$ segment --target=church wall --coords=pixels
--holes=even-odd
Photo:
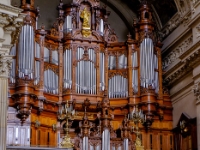
[[[200,41],[199,18],[200,2],[196,0],[192,0],[194,1],[190,1],[190,10],[186,13],[182,12],[180,7],[179,13],[181,22],[177,24],[173,24],[173,20],[171,20],[171,24],[168,25],[174,25],[174,29],[167,37],[163,42],[163,54],[162,52],[163,60],[163,69],[165,70],[164,77],[164,82],[169,89],[173,107],[173,126],[175,129],[180,118],[182,113],[185,113],[190,118],[197,118],[197,139],[200,138],[199,113],[199,84],[200,64],[199,57],[200,59],[199,51],[200,47],[199,45]],[[185,143],[188,144],[188,140],[189,139],[185,138]],[[200,147],[200,143],[198,139],[198,150]],[[180,129],[180,124],[178,126]]]
[[[196,101],[193,93],[191,89],[191,87],[187,89],[182,92],[178,95],[177,99],[173,99],[172,97],[173,111],[173,125],[174,129],[176,127],[181,115],[183,112],[187,114],[192,118],[195,118],[196,116]]]

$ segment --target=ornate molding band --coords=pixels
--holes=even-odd
[[[169,66],[175,61],[182,55],[191,48],[191,47],[193,43],[193,36],[191,35],[190,37],[185,40],[174,49],[176,50],[174,50],[167,55],[163,60],[163,64],[161,65],[163,65],[163,69],[167,69],[168,67]]]
[[[15,13],[17,16],[22,10],[22,9],[15,7],[2,4],[0,4],[0,9],[3,9],[9,12]]]

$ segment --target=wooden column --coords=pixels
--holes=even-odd
[[[127,57],[128,61],[128,81],[129,85],[128,83],[128,89],[129,97],[132,97],[133,95],[132,80],[132,68],[133,70],[132,65],[132,61],[134,60],[131,59],[132,53],[132,44],[130,43],[131,41],[131,39],[128,39],[127,43],[128,41],[128,59]]]
[[[100,67],[99,59],[99,55],[100,51],[99,48],[96,48],[95,52],[96,54],[96,87],[97,93],[95,94],[99,95],[100,91],[100,85],[99,87],[100,83],[99,85],[100,81],[100,75],[101,71],[100,73],[100,69],[99,65]]]
[[[63,87],[63,47],[62,43],[59,43],[58,51],[59,55],[59,82],[58,80],[59,84],[59,102],[63,101],[62,100],[62,93],[63,89],[62,91]]]
[[[105,90],[107,93],[105,94],[108,94],[108,79],[109,81],[108,76],[108,51],[106,47],[105,52],[105,65],[104,63],[105,67]]]
[[[92,8],[92,30],[95,30],[95,8]]]

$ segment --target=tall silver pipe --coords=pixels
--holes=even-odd
[[[69,75],[70,87],[71,90],[72,86],[72,50],[70,48],[69,55],[69,61],[70,59],[69,66],[70,69],[68,70],[70,71]]]
[[[31,41],[32,36],[31,33],[31,28],[28,24],[27,26],[27,32],[26,32],[28,36],[27,39],[28,39],[28,43],[26,43],[26,57],[25,59],[27,66],[25,68],[25,75],[29,75],[29,71],[31,70],[31,57],[30,56],[32,48]],[[30,51],[30,53],[27,52],[29,49]]]
[[[92,63],[90,63],[90,83],[91,87],[90,90],[90,94],[92,94],[93,85],[92,80]]]
[[[69,81],[68,83],[69,79],[69,51],[68,50],[64,51],[67,53],[65,53],[66,61],[65,59],[66,67],[65,76],[67,83],[66,84],[68,89],[69,87]]]
[[[21,68],[22,69],[24,68],[22,67],[26,64],[25,60],[26,54],[25,50],[26,48],[26,42],[25,38],[26,32],[26,25],[24,26],[23,39],[23,43],[22,43],[24,46],[22,48],[23,53],[20,54],[24,54],[23,55],[22,59],[23,61]],[[23,75],[23,71],[21,69],[21,71]]]
[[[94,82],[95,80],[94,89],[95,89],[94,94],[96,94],[96,84],[97,86],[96,77],[96,68],[94,68],[94,75],[95,79]]]
[[[93,75],[94,69],[93,71],[94,67],[93,63],[91,63],[91,83],[92,87],[91,90],[91,94],[95,94],[93,92],[94,90],[94,86],[93,88],[94,84],[94,73]]]
[[[116,98],[118,98],[120,90],[119,92],[119,90],[120,82],[118,77],[120,76],[118,74],[116,77]]]
[[[67,68],[66,63],[67,65],[66,60],[66,53],[67,53],[65,49],[64,54],[63,59],[64,57],[63,64],[63,68],[64,66],[63,71],[64,69],[63,74],[64,84],[64,88],[67,88],[66,78],[67,80],[66,75]]]

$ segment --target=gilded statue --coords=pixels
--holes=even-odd
[[[82,12],[81,12],[80,16],[83,20],[83,24],[82,25],[83,29],[90,29],[90,23],[89,25],[90,16],[90,12],[87,11],[86,6]]]
[[[86,6],[82,11],[80,15],[80,19],[81,17],[83,21],[82,26],[82,34],[84,37],[88,37],[91,33],[90,28],[90,13],[86,8]]]

